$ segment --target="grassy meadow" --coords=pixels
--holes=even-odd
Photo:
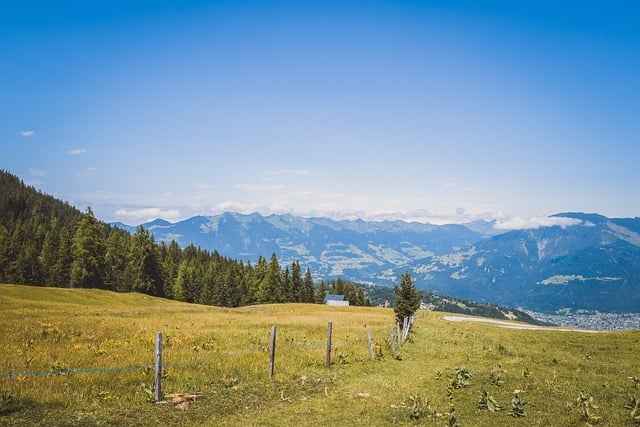
[[[453,407],[460,426],[574,426],[593,424],[612,426],[634,425],[632,413],[640,402],[640,331],[592,333],[570,331],[510,329],[487,323],[446,321],[442,312],[419,313],[409,340],[394,357],[389,344],[389,327],[394,317],[392,309],[291,304],[262,305],[232,309],[186,304],[137,294],[122,294],[97,290],[44,288],[0,284],[0,425],[46,425],[59,426],[134,425],[324,426],[423,425],[446,426],[454,424],[448,412]],[[153,369],[156,332],[163,332],[164,392],[166,403],[153,402]],[[274,377],[268,378],[271,325],[278,327]],[[333,323],[332,366],[325,367],[327,322]],[[374,339],[375,357],[370,361],[367,345],[367,325]],[[514,390],[524,403],[513,407]]]

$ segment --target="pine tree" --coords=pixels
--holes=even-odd
[[[273,253],[265,275],[263,279],[260,283],[260,286],[258,292],[258,303],[276,303],[283,302],[284,300],[283,280],[281,275],[280,268],[276,255]]]
[[[420,303],[421,295],[415,286],[412,279],[411,274],[407,271],[401,275],[400,282],[400,286],[394,284],[394,291],[396,298],[396,303],[394,309],[396,320],[401,326],[403,323],[405,318],[409,318],[418,310]]]
[[[140,225],[134,234],[130,250],[129,263],[129,267],[132,283],[132,291],[144,293],[156,296],[163,296],[163,283],[162,270],[159,262],[159,258],[153,236],[150,235],[149,231]]]
[[[63,227],[60,233],[60,237],[58,251],[58,256],[50,276],[52,281],[56,286],[67,287],[71,287],[71,275],[72,253],[72,244],[74,232],[71,226]]]
[[[321,280],[319,284],[318,288],[315,293],[315,303],[320,304],[322,304],[326,301],[324,301],[326,294],[327,296],[327,291],[326,284],[324,280]]]
[[[57,218],[52,218],[49,223],[49,224],[38,259],[43,275],[44,280],[42,284],[46,286],[61,286],[62,284],[58,282],[55,282],[52,276],[58,255],[58,248],[60,240],[60,236],[59,235],[60,229]]]
[[[305,299],[304,283],[301,274],[301,270],[300,265],[298,260],[295,260],[292,264],[291,277],[292,301],[297,302],[306,302]]]
[[[337,295],[344,295],[345,293],[345,286],[344,281],[340,278],[342,277],[338,277],[335,282],[335,284],[332,288],[332,294]]]
[[[303,293],[302,302],[309,303],[314,303],[314,286],[312,277],[311,272],[308,267],[304,275],[303,284]],[[324,294],[322,298],[324,301]]]
[[[173,299],[173,285],[177,277],[178,268],[181,258],[181,251],[179,246],[175,240],[172,240],[168,246],[163,242],[161,243],[160,250],[160,260],[164,274],[164,288],[163,292],[166,298],[169,298]]]
[[[285,271],[282,275],[282,284],[284,296],[283,302],[296,302],[295,296],[295,292],[293,286],[292,276],[290,271],[288,267],[285,267]]]
[[[102,226],[95,217],[89,206],[80,220],[72,242],[71,283],[72,287],[91,288],[104,288],[104,266],[105,242]]]
[[[112,229],[106,241],[105,264],[105,284],[107,289],[122,292],[126,292],[130,291],[131,283],[126,279],[125,272],[127,267],[130,241],[131,241],[131,236],[121,230]]]

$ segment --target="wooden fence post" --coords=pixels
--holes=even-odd
[[[396,355],[395,346],[394,327],[393,323],[391,326],[390,324],[390,339],[392,355],[394,356]]]
[[[156,335],[155,360],[155,380],[154,384],[155,392],[155,401],[160,402],[163,400],[162,389],[162,334],[163,333],[159,332]]]
[[[270,353],[269,366],[269,378],[273,377],[274,371],[275,358],[276,340],[276,327],[277,326],[273,325],[271,331]]]
[[[401,351],[402,343],[402,339],[401,330],[399,322],[397,324],[396,322],[397,332],[397,340],[398,350]]]
[[[367,324],[368,345],[369,355],[371,360],[375,359],[374,358],[373,346],[372,341],[372,337],[369,324],[368,326]]]
[[[327,335],[326,359],[326,366],[329,367],[331,363],[331,349],[332,343],[331,345],[332,333],[332,322],[328,322]]]

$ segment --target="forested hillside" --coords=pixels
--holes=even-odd
[[[308,268],[304,274],[298,260],[282,268],[274,253],[269,261],[262,256],[254,264],[227,258],[191,245],[181,249],[176,243],[155,242],[154,237],[140,226],[131,234],[97,220],[89,207],[84,212],[26,185],[17,177],[5,171],[0,172],[0,282],[29,285],[80,288],[96,288],[124,292],[132,291],[189,302],[232,307],[257,303],[288,302],[314,302],[316,298],[311,272]]]
[[[156,242],[153,235],[141,225],[131,233],[97,220],[89,207],[84,212],[26,185],[17,177],[0,169],[0,283],[75,288],[95,288],[120,292],[137,292],[186,302],[231,307],[264,303],[294,302],[323,303],[325,294],[341,294],[353,305],[395,305],[393,288],[360,284],[340,278],[314,282],[309,268],[303,269],[297,259],[283,268],[274,253],[269,260],[260,255],[255,263],[231,259],[220,255],[216,250],[210,251],[191,245],[182,248],[175,242]],[[439,297],[427,292],[423,296],[437,310],[448,309],[469,314],[505,318],[505,309],[475,304],[469,301],[461,303],[449,298]],[[513,310],[519,320],[531,322],[524,313]],[[442,301],[455,302],[444,305]]]

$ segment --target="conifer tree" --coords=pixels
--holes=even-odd
[[[319,284],[318,288],[315,293],[315,302],[318,304],[323,304],[324,302],[325,296],[327,295],[327,291],[326,284],[324,280],[321,280]]]
[[[61,228],[57,259],[53,268],[54,270],[50,274],[52,282],[58,286],[65,287],[71,287],[71,276],[72,250],[73,230],[71,226]]]
[[[339,295],[344,295],[345,293],[345,286],[344,281],[340,278],[342,277],[338,277],[332,287],[332,294]]]
[[[134,234],[130,250],[129,263],[129,269],[131,274],[132,286],[132,291],[144,293],[156,296],[163,296],[163,283],[162,272],[158,257],[157,248],[155,244],[154,239],[146,229],[140,225]]]
[[[261,280],[258,296],[258,302],[263,303],[276,303],[284,301],[283,281],[281,276],[280,267],[275,253],[273,253],[265,275],[262,281]]]
[[[102,227],[94,215],[89,206],[80,220],[72,241],[71,283],[72,287],[91,288],[103,288],[104,282],[103,274],[104,270],[105,241]]]
[[[303,283],[303,295],[302,302],[309,303],[314,303],[314,286],[310,268],[307,268],[304,276]],[[321,299],[324,300],[324,294]]]
[[[180,261],[177,272],[177,276],[172,285],[172,292],[173,298],[179,301],[190,302],[194,301],[193,295],[189,294],[189,287],[187,283],[191,280],[191,270],[186,259]]]
[[[293,286],[292,276],[290,271],[288,267],[286,267],[281,279],[282,281],[283,295],[284,293],[283,300],[285,302],[296,302],[295,296],[295,292]]]
[[[59,234],[60,230],[58,219],[54,216],[50,221],[43,243],[42,248],[38,257],[38,261],[43,272],[43,285],[48,286],[62,286],[62,282],[57,282],[53,276],[54,268],[58,255],[58,248],[60,240]]]
[[[396,298],[396,303],[394,309],[396,320],[401,326],[403,323],[405,318],[410,318],[419,308],[421,298],[421,294],[414,285],[410,272],[407,271],[401,275],[400,282],[400,286],[394,283],[394,291]]]
[[[105,264],[105,284],[107,289],[123,292],[127,292],[131,290],[131,284],[126,278],[125,274],[128,262],[129,246],[131,239],[130,235],[120,230],[112,229],[106,241]]]
[[[298,260],[295,260],[292,264],[291,275],[292,301],[297,302],[305,302],[304,299],[305,296],[304,291],[304,284],[303,279],[301,275],[301,270],[300,265]]]

